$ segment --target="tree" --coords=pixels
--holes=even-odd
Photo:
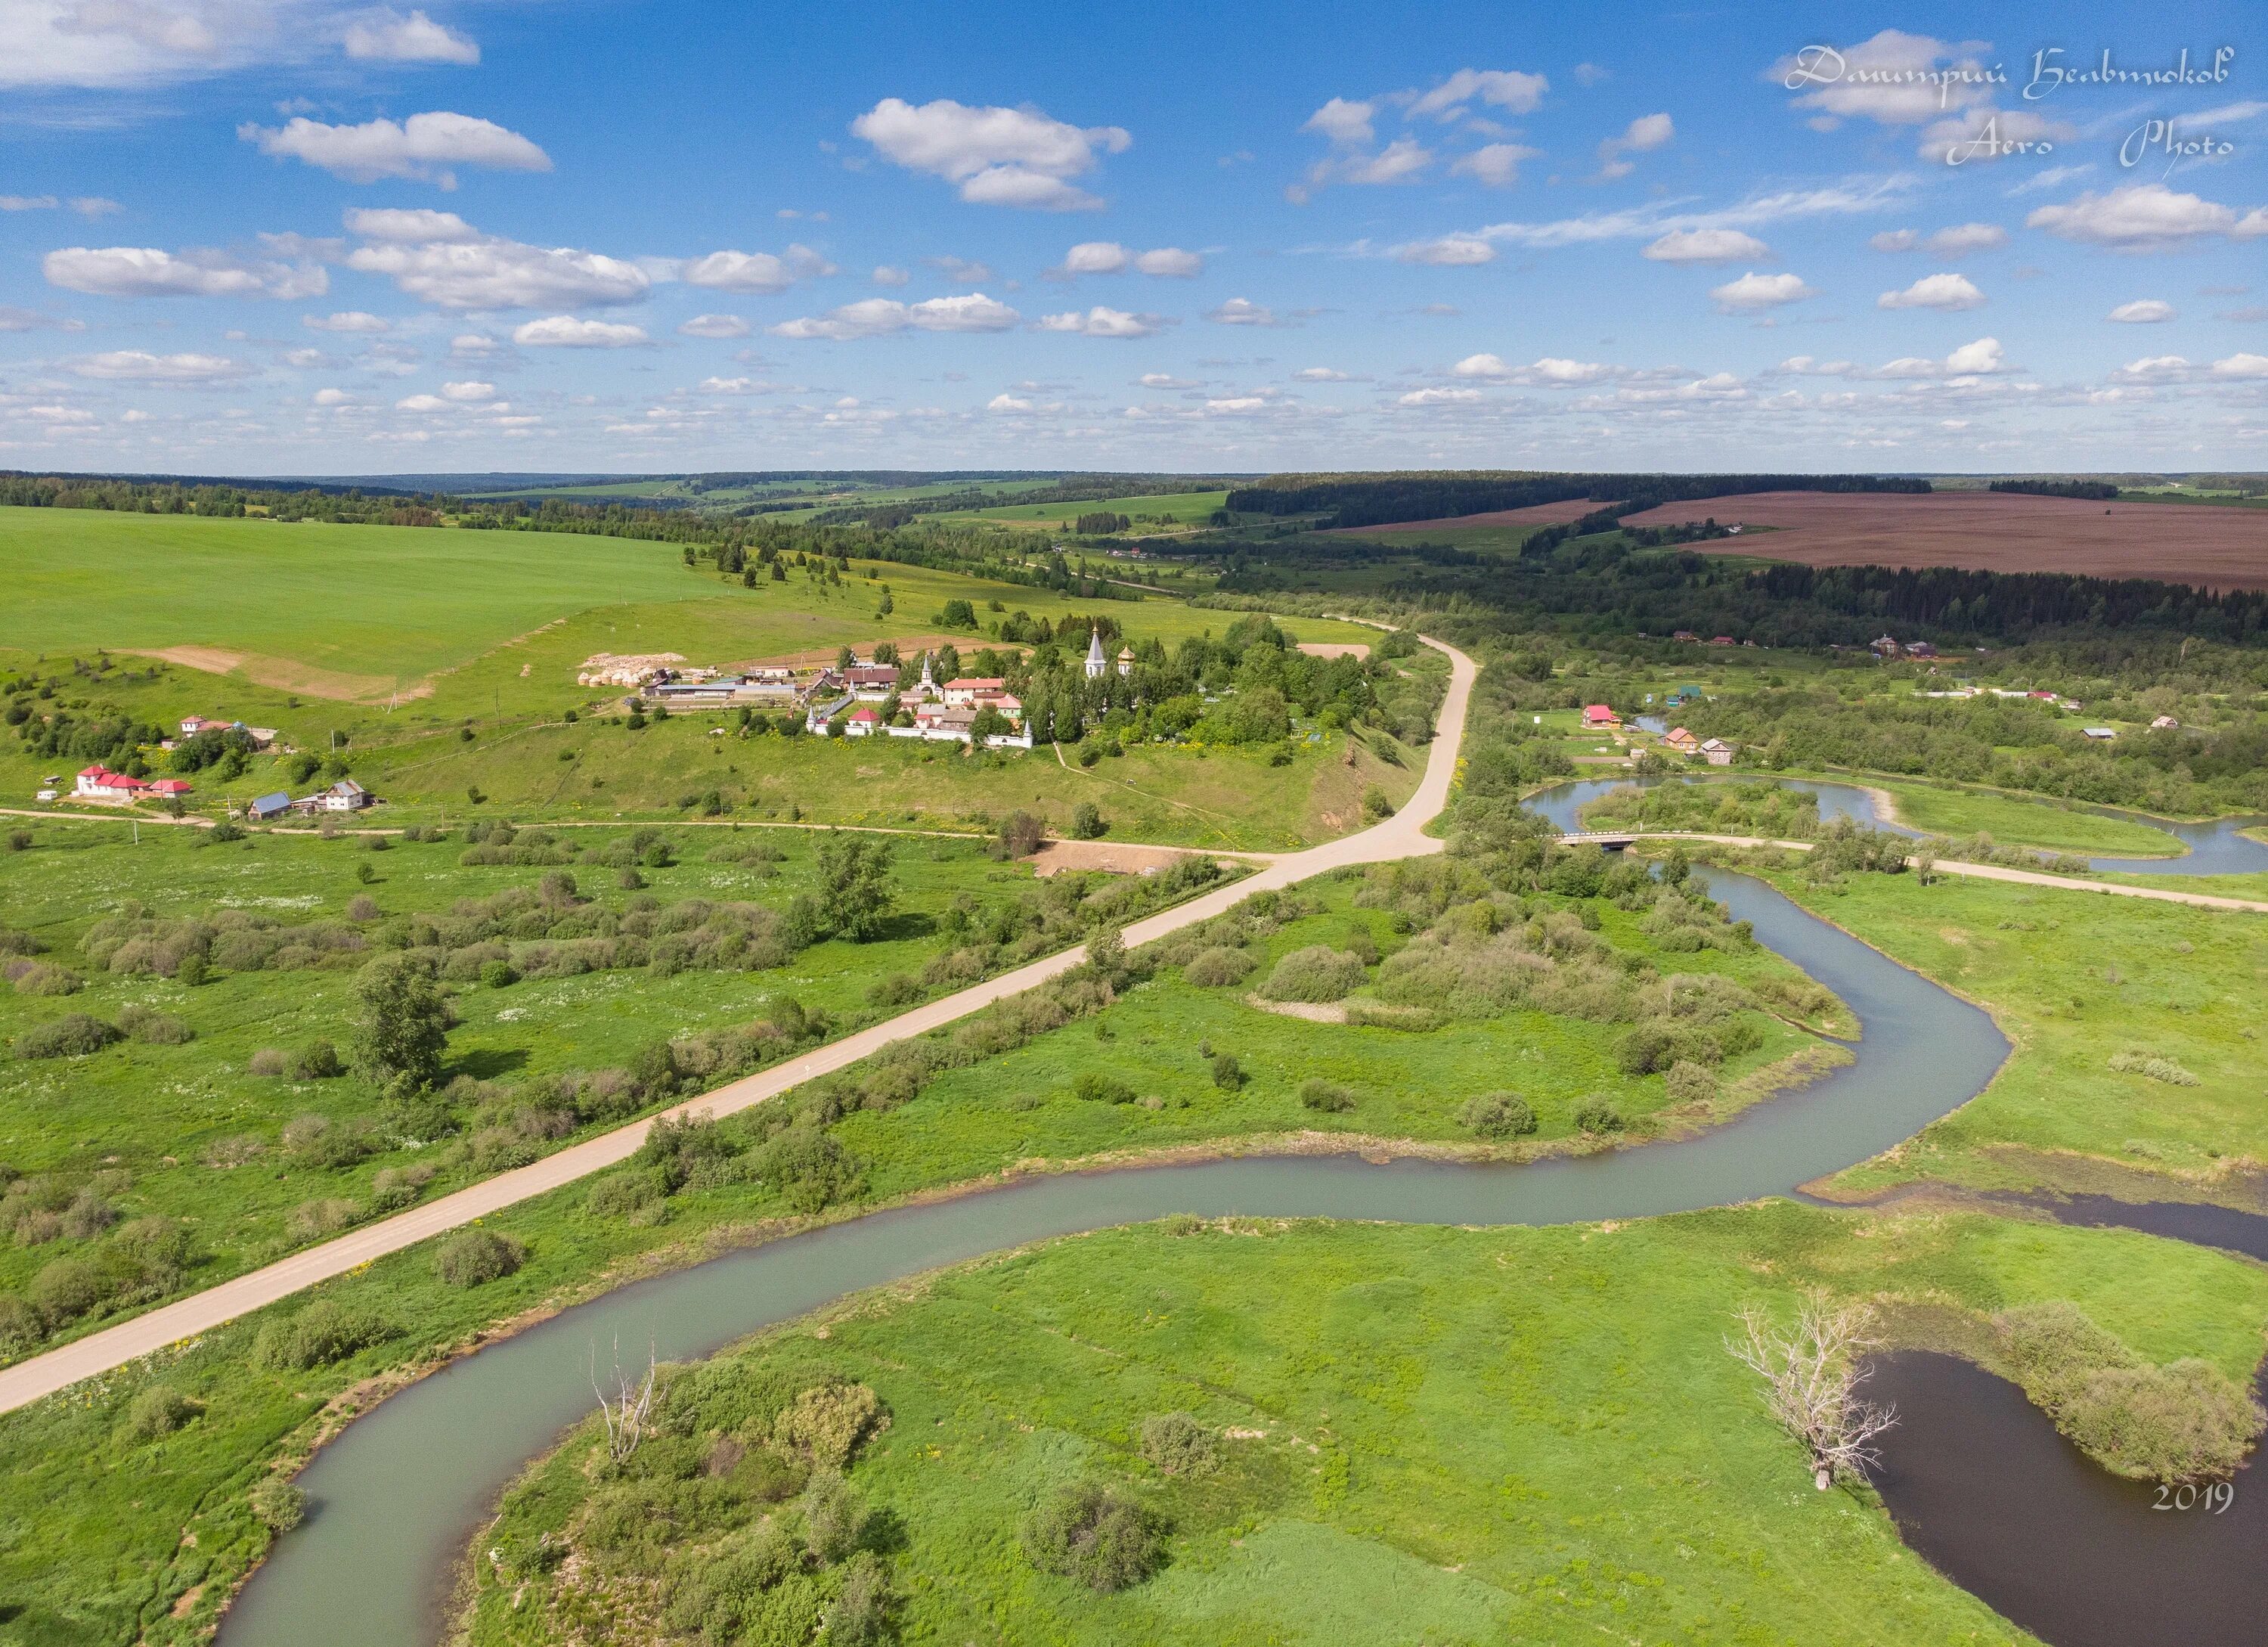
[[[882,838],[832,831],[820,846],[817,861],[820,874],[819,913],[824,924],[836,935],[857,942],[880,936],[892,912],[895,896],[888,880],[892,856],[890,845]]]
[[[1097,838],[1107,833],[1108,824],[1094,803],[1082,801],[1074,809],[1073,822],[1073,833],[1080,838]]]
[[[1808,1449],[1816,1487],[1823,1490],[1834,1477],[1863,1481],[1880,1456],[1867,1443],[1896,1423],[1895,1409],[1862,1401],[1856,1392],[1868,1376],[1862,1359],[1878,1342],[1870,1335],[1873,1311],[1864,1304],[1835,1304],[1822,1291],[1806,1294],[1793,1329],[1778,1329],[1766,1311],[1754,1304],[1742,1311],[1742,1334],[1725,1340],[1729,1353],[1766,1381],[1765,1404],[1772,1417]]]
[[[1001,823],[992,856],[1003,860],[1014,860],[1030,856],[1038,850],[1045,837],[1045,826],[1042,820],[1029,812],[1020,809],[1012,813]]]
[[[358,1007],[355,1043],[356,1060],[376,1082],[393,1088],[422,1091],[438,1082],[449,1022],[448,1005],[437,984],[422,965],[406,955],[384,955],[368,964],[357,977],[354,990]]]

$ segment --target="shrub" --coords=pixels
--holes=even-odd
[[[286,1216],[285,1233],[296,1242],[306,1242],[335,1235],[350,1227],[359,1217],[359,1209],[354,1202],[340,1198],[324,1198],[301,1203]]]
[[[88,1259],[67,1257],[50,1262],[33,1277],[27,1290],[29,1304],[51,1325],[70,1321],[95,1308],[108,1296],[109,1289],[100,1271]]]
[[[1318,1077],[1304,1081],[1298,1091],[1301,1104],[1309,1110],[1329,1112],[1344,1112],[1356,1108],[1356,1096],[1351,1089],[1341,1083]]]
[[[1042,1502],[1023,1525],[1022,1544],[1028,1559],[1037,1569],[1079,1583],[1098,1592],[1116,1592],[1142,1582],[1156,1569],[1163,1555],[1163,1539],[1155,1518],[1141,1505],[1096,1482],[1080,1481],[1057,1488]]]
[[[298,1526],[304,1518],[306,1500],[305,1491],[284,1477],[270,1475],[254,1487],[249,1497],[249,1507],[254,1518],[278,1537]]]
[[[180,1429],[202,1413],[202,1406],[169,1386],[157,1384],[139,1393],[128,1408],[128,1424],[134,1436],[144,1441],[159,1438]]]
[[[1460,1108],[1460,1124],[1478,1135],[1494,1140],[1534,1134],[1539,1124],[1531,1105],[1518,1095],[1509,1091],[1496,1091],[1471,1097]]]
[[[295,1080],[335,1079],[344,1074],[344,1065],[334,1044],[328,1039],[318,1038],[299,1052],[292,1060],[291,1073]]]
[[[831,1133],[803,1124],[787,1127],[765,1147],[759,1166],[759,1176],[777,1186],[790,1207],[799,1213],[814,1214],[853,1195],[864,1185],[864,1168]]]
[[[0,1353],[13,1354],[30,1348],[40,1340],[43,1330],[38,1312],[25,1299],[10,1295],[0,1295]]]
[[[1312,946],[1290,952],[1278,962],[1258,992],[1269,1000],[1316,1003],[1339,1001],[1363,983],[1366,972],[1359,956],[1324,946]]]
[[[1575,1125],[1582,1132],[1602,1135],[1622,1131],[1627,1123],[1616,1105],[1603,1096],[1594,1095],[1583,1100],[1576,1108],[1573,1117]]]
[[[445,1242],[434,1255],[435,1274],[451,1285],[468,1289],[512,1274],[523,1265],[527,1252],[524,1245],[514,1238],[483,1229],[468,1230]]]
[[[1129,1104],[1134,1102],[1138,1096],[1132,1088],[1122,1081],[1096,1072],[1080,1074],[1074,1081],[1072,1089],[1074,1097],[1084,1101],[1114,1104]]]
[[[17,1057],[26,1060],[40,1060],[88,1055],[124,1038],[124,1032],[116,1026],[83,1013],[70,1013],[53,1022],[29,1029],[16,1039]]]
[[[382,912],[375,898],[368,894],[357,894],[350,903],[347,908],[347,917],[350,920],[360,923],[378,919]]]
[[[1198,1473],[1212,1469],[1218,1462],[1215,1436],[1185,1412],[1176,1412],[1147,1417],[1142,1426],[1140,1442],[1142,1455],[1165,1474]]]
[[[21,971],[11,968],[15,993],[29,996],[61,997],[75,993],[84,987],[84,981],[79,976],[65,968],[44,962],[21,963]]]
[[[261,1077],[279,1077],[288,1074],[291,1067],[291,1056],[281,1048],[261,1048],[252,1054],[247,1065],[248,1074]]]
[[[804,1390],[775,1420],[771,1437],[777,1444],[800,1451],[815,1466],[837,1472],[849,1464],[864,1441],[888,1426],[888,1414],[876,1393],[864,1384],[830,1383]]]
[[[2110,1068],[2121,1073],[2136,1073],[2163,1083],[2183,1087],[2194,1087],[2201,1084],[2199,1076],[2174,1061],[2138,1048],[2131,1048],[2113,1055],[2110,1061]]]
[[[665,1209],[664,1190],[650,1171],[604,1176],[592,1185],[585,1200],[585,1212],[593,1217],[618,1217],[635,1223],[658,1222]]]
[[[1183,968],[1183,977],[1191,984],[1210,987],[1230,986],[1241,982],[1254,970],[1255,962],[1241,949],[1223,946],[1208,949],[1197,955]]]
[[[1360,802],[1365,817],[1375,822],[1391,816],[1395,809],[1390,799],[1382,788],[1375,785],[1366,786],[1361,794]]]
[[[869,1514],[860,1496],[833,1469],[815,1471],[801,1499],[806,1552],[821,1565],[840,1562],[854,1552],[865,1531]]]
[[[1091,802],[1079,802],[1074,810],[1072,829],[1074,835],[1082,839],[1098,838],[1107,833],[1109,825],[1096,806]]]
[[[1233,1054],[1224,1052],[1213,1055],[1211,1064],[1211,1079],[1218,1089],[1233,1091],[1241,1088],[1247,1079],[1240,1061]]]
[[[1714,1102],[1720,1086],[1714,1073],[1701,1064],[1681,1059],[1671,1065],[1667,1074],[1666,1085],[1668,1097],[1677,1104],[1699,1104]]]
[[[394,1335],[395,1328],[383,1318],[334,1300],[319,1299],[292,1316],[267,1323],[256,1336],[252,1351],[254,1364],[275,1371],[301,1371],[340,1362],[364,1348]]]
[[[844,1567],[842,1584],[833,1606],[827,1612],[822,1639],[827,1647],[879,1647],[894,1637],[893,1614],[896,1600],[880,1560],[869,1550],[855,1553]]]
[[[129,1038],[139,1042],[160,1045],[180,1045],[194,1039],[194,1032],[181,1019],[136,1004],[129,1004],[119,1012],[117,1023]]]
[[[491,959],[481,964],[478,974],[480,984],[488,988],[501,988],[508,986],[519,981],[519,975],[508,960]]]

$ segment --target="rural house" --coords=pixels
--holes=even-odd
[[[290,809],[293,804],[290,796],[286,792],[276,792],[255,798],[247,809],[252,821],[261,822],[280,816]]]
[[[1619,718],[1609,705],[1597,704],[1586,706],[1583,711],[1583,725],[1587,730],[1608,730],[1618,728],[1621,725]]]
[[[943,690],[944,702],[948,707],[975,707],[1005,692],[1005,683],[1003,677],[969,677],[962,676],[946,682]]]
[[[106,801],[130,801],[137,799],[150,788],[144,780],[128,774],[112,772],[97,764],[81,770],[77,775],[74,794],[79,798]]]
[[[1682,755],[1690,756],[1698,753],[1701,748],[1700,742],[1690,730],[1681,726],[1674,728],[1663,737],[1664,745]]]
[[[1736,751],[1734,746],[1717,738],[1712,738],[1699,745],[1700,752],[1708,764],[1713,766],[1729,766]]]

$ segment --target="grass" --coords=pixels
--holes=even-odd
[[[1145,495],[1073,502],[1008,506],[948,513],[932,517],[938,521],[988,521],[1043,530],[1069,531],[1081,513],[1108,513],[1125,514],[1134,520],[1133,535],[1160,523],[1176,526],[1204,525],[1226,502],[1227,493],[1226,490]]]
[[[2177,856],[2180,844],[2163,831],[2121,818],[2102,816],[2048,801],[2006,795],[1986,791],[1952,789],[1866,778],[1862,780],[1889,792],[1895,799],[1897,822],[1931,833],[1962,838],[1988,833],[1996,842],[2091,856]]]
[[[830,1375],[870,1384],[893,1419],[850,1474],[869,1503],[888,1512],[908,1639],[1064,1643],[1389,1643],[1530,1641],[2029,1640],[1906,1552],[1870,1494],[1812,1491],[1802,1455],[1764,1416],[1754,1382],[1720,1342],[1743,1303],[1785,1310],[1804,1283],[1957,1311],[1971,1321],[2006,1304],[2066,1297],[2156,1355],[2202,1354],[2241,1378],[2257,1357],[2268,1271],[2144,1237],[1955,1218],[1838,1215],[1782,1204],[1617,1226],[1489,1230],[1249,1221],[1144,1226],[1046,1244],[851,1302],[754,1340],[738,1359],[795,1387]],[[1149,1505],[1171,1528],[1164,1571],[1114,1596],[1032,1572],[1016,1535],[1031,1506],[1058,1483],[1103,1479]],[[586,1562],[577,1581],[481,1570],[465,1639],[482,1647],[526,1647],[578,1638],[563,1617],[602,1615],[604,1587]],[[587,1427],[522,1479],[482,1543],[518,1551],[547,1532],[578,1548],[578,1511],[603,1481]],[[1167,1477],[1140,1456],[1143,1420],[1185,1410],[1218,1437],[1216,1470]],[[680,1542],[716,1536],[696,1519]]]
[[[1858,1193],[1917,1179],[1940,1179],[1979,1187],[2065,1184],[2079,1188],[2096,1163],[2158,1175],[2173,1193],[2234,1193],[2242,1171],[2268,1158],[2268,1104],[2264,1104],[2261,1040],[2268,1023],[2268,920],[2237,913],[1953,877],[1926,887],[1914,876],[1852,875],[1838,890],[1822,890],[1793,875],[1775,878],[1789,896],[1948,987],[1988,1004],[2017,1051],[1985,1093],[1891,1154],[1838,1176],[1836,1189]],[[2110,1068],[2110,1059],[2131,1047],[2166,1055],[2202,1077],[2196,1088],[2176,1087]]]

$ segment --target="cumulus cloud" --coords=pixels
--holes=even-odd
[[[1549,90],[1549,80],[1543,75],[1511,70],[1481,70],[1460,69],[1431,90],[1409,99],[1406,112],[1408,118],[1431,117],[1446,122],[1464,117],[1468,105],[1476,100],[1518,115],[1533,113]]]
[[[1132,339],[1152,336],[1165,321],[1162,316],[1143,314],[1137,314],[1096,305],[1083,314],[1076,310],[1042,317],[1036,324],[1039,329],[1100,338]]]
[[[1168,373],[1152,373],[1142,375],[1138,380],[1141,386],[1155,389],[1185,389],[1201,387],[1197,380],[1179,378]]]
[[[171,385],[194,385],[231,381],[252,375],[253,368],[242,362],[206,353],[185,352],[162,355],[145,351],[131,350],[102,352],[66,362],[72,373],[91,380]]]
[[[2213,363],[2211,370],[2216,378],[2251,380],[2268,379],[2268,356],[2247,352],[2240,352]]]
[[[909,305],[891,299],[869,299],[838,307],[821,316],[797,318],[770,328],[771,334],[787,338],[848,341],[913,329],[937,332],[986,333],[1007,330],[1021,320],[1016,310],[980,292],[932,299]]]
[[[1492,262],[1498,254],[1488,241],[1469,234],[1451,234],[1430,240],[1410,243],[1396,248],[1395,254],[1398,261],[1414,264],[1446,267],[1472,266]]]
[[[1156,277],[1176,278],[1192,278],[1202,273],[1204,266],[1204,258],[1199,254],[1179,247],[1167,247],[1145,250],[1135,255],[1134,267],[1138,273]]]
[[[315,392],[310,398],[311,403],[319,407],[333,408],[352,403],[353,398],[348,392],[336,388],[325,388]]]
[[[713,376],[702,380],[696,389],[702,394],[739,395],[778,393],[779,386],[763,380],[743,376],[730,378]]]
[[[1737,229],[1719,227],[1672,230],[1648,244],[1640,255],[1650,260],[1676,263],[1717,263],[1758,258],[1768,254],[1770,248],[1761,240]]]
[[[909,284],[911,277],[908,270],[890,265],[878,265],[873,270],[871,278],[875,284],[887,287],[901,287]]]
[[[1344,382],[1351,380],[1349,373],[1333,368],[1318,366],[1300,369],[1292,374],[1293,380],[1306,382]]]
[[[1924,244],[1930,252],[1941,258],[1951,260],[1972,252],[1997,248],[2006,244],[2008,239],[2007,231],[1997,225],[1973,222],[1941,229],[1928,236]]]
[[[1517,183],[1519,166],[1522,161],[1542,156],[1542,151],[1511,143],[1489,144],[1455,159],[1448,168],[1453,175],[1469,176],[1488,188],[1508,188]]]
[[[2213,237],[2242,240],[2268,236],[2268,208],[2256,207],[2247,212],[2157,183],[2123,186],[2101,196],[2090,190],[2066,203],[2040,207],[2028,216],[2025,225],[2069,240],[2124,252],[2154,252]]]
[[[1463,358],[1451,367],[1452,375],[1464,379],[1540,387],[1572,388],[1595,382],[1622,374],[1617,368],[1602,364],[1546,356],[1525,366],[1513,366],[1493,353],[1480,353]]]
[[[1612,180],[1626,176],[1634,167],[1634,163],[1622,157],[1627,154],[1650,151],[1664,146],[1673,139],[1675,132],[1671,116],[1665,112],[1634,118],[1621,134],[1602,141],[1597,151],[1602,179]]]
[[[391,322],[374,314],[363,311],[335,312],[328,316],[302,315],[302,325],[309,329],[325,332],[368,334],[383,333],[391,330]]]
[[[1101,153],[1122,153],[1131,143],[1130,133],[1118,127],[1079,128],[1055,119],[1035,107],[969,107],[945,98],[917,107],[897,98],[887,98],[852,122],[850,130],[895,165],[953,182],[964,202],[1036,210],[1061,210],[1098,209],[1102,201],[1069,181],[1092,171]]]
[[[1987,66],[1979,60],[1975,43],[1953,44],[1888,27],[1865,41],[1846,47],[1813,46],[1776,62],[1768,77],[1795,93],[1796,106],[1820,110],[1830,120],[1859,117],[1892,126],[1922,125],[1939,119],[1948,110],[1988,102],[1992,87],[1981,78]]]
[[[683,263],[678,277],[689,284],[705,288],[747,292],[776,292],[786,290],[799,280],[835,274],[837,269],[810,247],[792,243],[784,255],[724,249]]]
[[[1885,379],[1931,379],[1963,378],[1993,373],[2005,369],[2002,346],[1997,339],[1988,337],[1977,340],[1954,350],[1941,360],[1908,357],[1887,363],[1870,375]]]
[[[173,254],[158,248],[119,247],[103,248],[71,247],[48,252],[42,260],[43,275],[52,285],[91,294],[117,297],[196,296],[257,297],[294,299],[323,295],[328,289],[328,272],[318,263],[241,258],[219,251],[195,247]]]
[[[2110,321],[2130,324],[2147,324],[2167,321],[2175,318],[2176,311],[2170,304],[2163,300],[2152,299],[2132,300],[2114,307],[2105,318]]]
[[[646,296],[652,284],[648,273],[634,262],[576,248],[546,248],[482,234],[450,213],[389,211],[348,212],[348,227],[375,243],[357,247],[345,259],[350,269],[390,277],[403,292],[439,307],[460,309],[576,307],[631,302]],[[437,238],[417,238],[430,230]]]
[[[1370,101],[1358,101],[1334,96],[1304,122],[1300,129],[1322,135],[1335,144],[1351,146],[1370,143],[1375,135],[1373,122],[1377,108]]]
[[[1271,310],[1241,297],[1232,298],[1208,313],[1205,318],[1219,324],[1269,327],[1278,322]]]
[[[1062,267],[1064,272],[1071,275],[1114,273],[1123,271],[1130,263],[1130,255],[1126,247],[1114,241],[1091,241],[1073,245],[1066,254]]]
[[[1871,237],[1868,243],[1872,248],[1881,252],[1896,254],[1912,250],[1919,244],[1920,237],[1916,230],[1908,228],[1877,233]]]
[[[635,325],[583,319],[563,314],[549,316],[523,323],[512,332],[513,343],[525,346],[584,348],[620,348],[644,344],[650,341],[643,329]]]
[[[417,63],[442,63],[469,66],[480,63],[480,48],[471,39],[432,20],[423,10],[416,10],[404,18],[387,10],[354,22],[347,28],[343,43],[348,57],[358,60]]]
[[[993,277],[993,271],[983,262],[951,255],[924,258],[925,265],[936,270],[953,284],[979,285],[989,283]]]
[[[1477,402],[1482,398],[1480,391],[1471,388],[1428,388],[1406,393],[1397,398],[1396,405],[1415,408]]]
[[[1749,272],[1736,279],[1711,290],[1710,296],[1722,312],[1729,314],[1757,312],[1807,299],[1816,293],[1793,272],[1766,275]]]
[[[494,384],[478,380],[446,381],[441,387],[440,393],[444,398],[453,403],[475,404],[490,402],[497,398],[497,391]]]
[[[1887,310],[1924,308],[1951,312],[1971,309],[1983,306],[1987,300],[1984,293],[1966,277],[1956,273],[1940,273],[1924,277],[1903,290],[1883,292],[1878,299],[1878,307]]]
[[[454,166],[467,166],[504,170],[541,172],[552,169],[546,151],[526,137],[486,120],[442,110],[415,114],[400,123],[382,118],[355,126],[329,125],[298,115],[276,129],[248,122],[238,128],[239,138],[256,144],[267,155],[298,159],[352,182],[370,182],[388,177],[431,181],[446,189],[455,187]]]
[[[703,314],[681,323],[677,329],[681,335],[708,339],[729,339],[747,336],[751,329],[748,322],[739,315],[725,314]]]

